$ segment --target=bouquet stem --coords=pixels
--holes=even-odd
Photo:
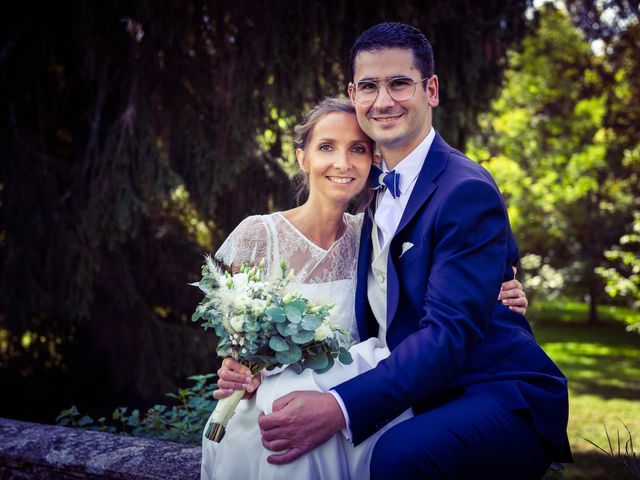
[[[218,443],[222,440],[225,434],[227,424],[234,414],[237,406],[246,392],[243,390],[236,390],[228,397],[218,401],[205,430],[205,435],[208,439]],[[251,375],[254,376],[260,372],[265,366],[261,364],[251,364],[247,365],[251,371]]]
[[[205,435],[208,439],[216,442],[220,442],[224,436],[226,427],[229,421],[235,412],[236,408],[243,396],[245,392],[244,390],[236,390],[228,397],[218,401],[207,427]]]

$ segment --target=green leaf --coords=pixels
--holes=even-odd
[[[78,420],[78,426],[83,427],[91,424],[94,422],[92,418],[86,415],[84,416]]]
[[[246,332],[245,337],[245,341],[250,342],[252,342],[256,341],[258,337],[258,333],[256,332]],[[281,325],[279,324],[278,324],[276,325]]]
[[[314,331],[321,325],[322,321],[318,316],[314,315],[304,315],[301,322],[301,327],[306,330],[310,330]]]
[[[285,310],[277,306],[273,306],[266,309],[265,312],[275,323],[284,323],[286,319]]]
[[[332,356],[327,356],[327,362],[328,360],[327,366],[321,369],[314,369],[315,372],[319,374],[324,373],[331,369],[332,368],[334,364],[334,360]]]
[[[231,348],[231,343],[228,337],[227,336],[223,336],[222,338],[221,336],[216,347],[216,352],[218,356],[223,357],[228,356],[230,352]]]
[[[276,335],[271,337],[269,341],[269,347],[276,352],[283,352],[288,351],[290,347],[286,340],[281,337]],[[286,363],[291,363],[290,361]]]
[[[310,342],[314,338],[315,332],[313,331],[301,330],[291,336],[291,340],[300,345],[303,344]]]
[[[291,345],[287,351],[277,352],[276,354],[276,358],[282,365],[291,364],[297,362],[301,359],[302,355],[301,349],[296,345]]]
[[[305,305],[304,301],[300,300],[294,300],[287,304],[285,308],[285,313],[287,318],[291,322],[295,324],[300,323],[303,314],[305,309]]]
[[[352,363],[353,359],[350,353],[346,348],[342,347],[340,347],[338,357],[339,361],[343,364],[347,365]]]
[[[280,334],[286,337],[286,336],[290,336],[298,332],[298,327],[297,325],[288,323],[289,324],[277,324],[277,329]]]
[[[327,355],[323,352],[319,353],[321,354],[313,355],[308,357],[303,361],[303,365],[305,368],[309,368],[315,371],[320,370],[326,368],[329,362]]]
[[[247,319],[245,315],[245,322],[243,325],[243,331],[248,333],[249,332],[259,332],[261,328],[261,324],[253,319],[254,318]]]

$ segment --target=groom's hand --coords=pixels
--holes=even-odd
[[[345,420],[341,409],[335,398],[329,393],[325,393],[306,391],[297,391],[286,395],[276,400],[273,405],[273,412],[268,415],[260,414],[258,421],[260,428],[264,447],[273,451],[287,451],[283,453],[269,456],[267,460],[273,464],[282,464],[289,463],[327,441],[333,435],[345,427]]]

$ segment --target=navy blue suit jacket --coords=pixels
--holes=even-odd
[[[409,407],[417,413],[428,408],[434,401],[464,392],[484,392],[500,397],[510,408],[527,412],[537,432],[560,452],[565,451],[568,410],[567,382],[564,376],[537,344],[525,317],[510,310],[497,301],[501,282],[513,278],[512,266],[517,262],[519,252],[510,229],[506,208],[499,190],[489,173],[482,167],[451,147],[437,133],[390,246],[387,268],[387,343],[392,353],[375,368],[335,387],[347,407],[355,445],[361,442]],[[367,274],[371,260],[372,216],[365,214],[359,253],[356,311],[359,332],[362,340],[377,335],[378,326],[367,301]],[[411,242],[414,246],[402,254],[403,242]]]

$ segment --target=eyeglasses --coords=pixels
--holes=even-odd
[[[415,93],[417,84],[431,77],[426,77],[417,81],[407,77],[395,77],[384,81],[365,80],[356,82],[350,82],[348,87],[350,91],[354,92],[355,101],[363,105],[369,105],[375,102],[379,94],[381,85],[385,87],[387,92],[392,99],[399,102],[406,101],[412,98]]]

